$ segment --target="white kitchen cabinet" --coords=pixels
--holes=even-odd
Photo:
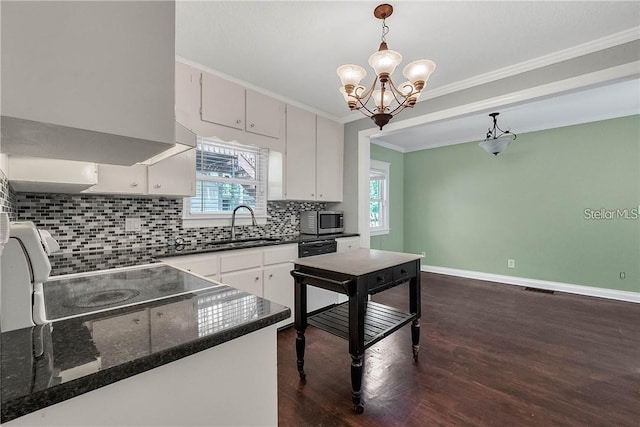
[[[343,201],[343,161],[344,139],[343,125],[294,107],[287,105],[287,132],[286,149],[285,188],[286,200]]]
[[[214,278],[217,276],[219,269],[219,257],[215,254],[198,254],[196,255],[188,255],[169,258],[161,260],[168,264],[208,278]]]
[[[350,237],[335,238],[337,246],[336,251],[339,253],[359,249],[360,247],[360,236],[354,236]]]
[[[195,196],[195,182],[196,152],[195,148],[181,153],[160,161],[152,165],[148,166],[148,194],[159,195]]]
[[[3,153],[111,164],[130,165],[147,159],[171,147],[174,143],[175,2],[75,2],[45,1],[41,2],[2,2],[1,24],[2,32],[2,96],[0,109],[3,116],[2,147]]]
[[[285,104],[278,100],[212,74],[202,71],[201,76],[201,82],[200,119],[203,121],[242,131],[246,133],[238,134],[221,133],[214,129],[203,127],[199,134],[206,136],[214,135],[223,139],[242,141],[246,143],[255,143],[247,133],[279,140],[284,138]],[[273,145],[264,148],[279,148],[279,146]],[[183,90],[181,85],[179,90]]]
[[[194,340],[198,338],[198,323],[194,321],[197,316],[197,311],[194,300],[190,299],[169,304],[159,307],[149,308],[150,334],[151,352],[155,352],[170,348],[185,341],[185,339],[192,339]]]
[[[20,192],[79,192],[91,186],[95,185],[97,181],[96,164],[94,163],[53,159],[47,159],[35,157],[8,156],[8,178],[13,189]]]
[[[147,166],[143,165],[122,166],[99,164],[97,167],[98,175],[97,177],[98,183],[90,188],[87,192],[110,194],[147,194]]]
[[[315,154],[316,146],[316,119],[315,114],[289,105],[287,109],[286,142],[285,177],[285,198],[289,200],[316,200],[316,158]]]
[[[280,101],[260,93],[247,89],[246,92],[246,120],[245,131],[274,138],[280,138],[282,133],[280,116],[284,114],[284,104]]]
[[[201,120],[243,130],[245,129],[245,88],[235,83],[212,74],[203,72],[201,79]]]
[[[294,280],[290,273],[293,269],[294,264],[290,262],[288,263],[265,266],[263,272],[263,297],[268,300],[290,308],[292,313],[288,318],[281,321],[277,324],[279,328],[293,323],[294,299]]]
[[[344,129],[343,125],[317,115],[316,132],[316,200],[321,201],[343,201],[343,173]]]
[[[159,161],[150,166],[138,164],[131,166],[98,165],[97,184],[86,190],[87,193],[104,194],[143,194],[182,197],[195,195],[195,168],[196,156],[195,149],[191,149]]]
[[[194,127],[200,119],[200,112],[199,114],[201,91],[200,81],[201,71],[184,63],[175,61],[175,120],[184,126],[188,129],[193,131]]]
[[[250,269],[224,273],[220,276],[220,282],[260,297],[263,297],[263,273],[262,268],[254,268]]]

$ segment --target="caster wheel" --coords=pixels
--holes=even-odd
[[[364,406],[361,404],[357,404],[359,405],[354,405],[354,408],[353,408],[356,414],[362,414],[364,411]]]

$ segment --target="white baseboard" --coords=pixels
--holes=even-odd
[[[576,294],[631,302],[640,303],[640,292],[636,292],[616,290],[557,282],[503,275],[473,271],[463,270],[437,266],[423,265],[421,271],[448,275],[513,285],[543,289]]]

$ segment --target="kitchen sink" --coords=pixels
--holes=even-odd
[[[240,239],[230,240],[225,240],[207,243],[206,246],[208,247],[221,248],[234,248],[251,247],[258,246],[279,241],[279,238],[263,237],[261,238]]]

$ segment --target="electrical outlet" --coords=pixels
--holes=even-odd
[[[292,215],[290,218],[290,223],[295,226],[297,223],[297,219],[295,215]]]
[[[422,257],[426,257],[426,252],[424,251],[422,252],[421,253]]]
[[[141,231],[142,227],[141,226],[141,218],[126,218],[125,223],[125,231],[128,232],[132,232]]]
[[[507,266],[509,268],[514,269],[515,267],[515,260],[513,259],[508,259]]]
[[[620,272],[620,275],[619,276],[621,280],[624,280],[626,277],[626,273],[624,272]]]

